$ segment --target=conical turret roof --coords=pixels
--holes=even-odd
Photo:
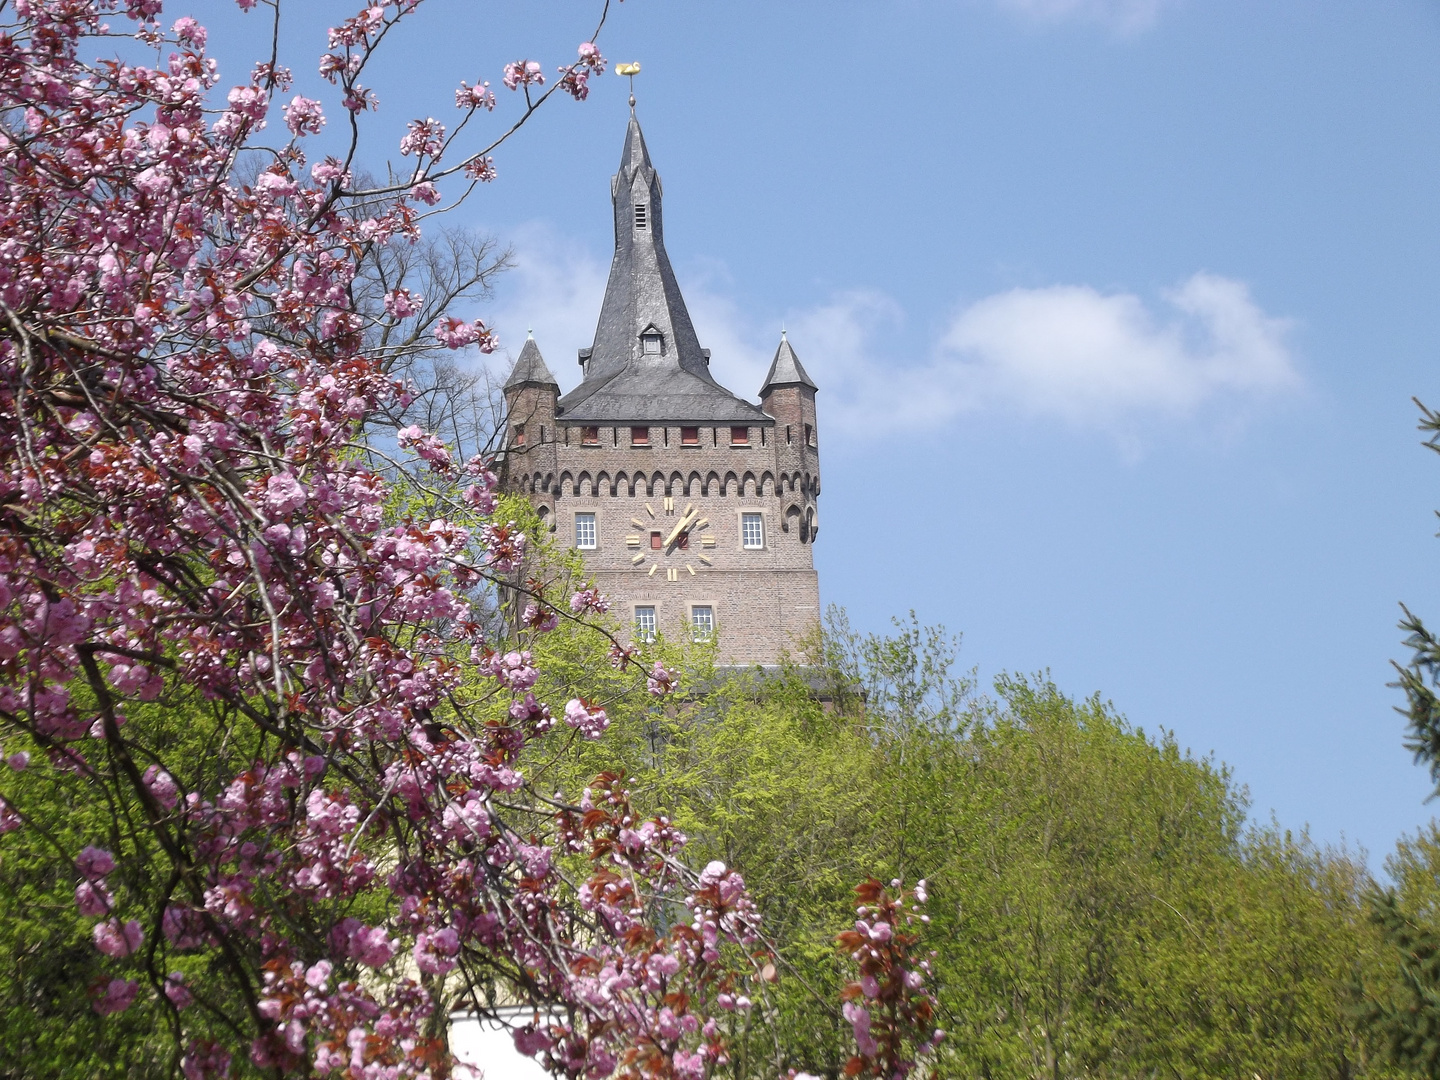
[[[542,357],[534,338],[530,335],[525,343],[511,373],[504,386],[505,390],[515,389],[527,384],[554,387],[558,390],[558,383]]]
[[[801,385],[818,391],[818,388],[805,371],[785,334],[782,330],[782,338],[769,371],[758,395],[763,399],[772,387],[791,385]]]
[[[715,382],[710,373],[708,352],[701,348],[663,243],[662,185],[649,156],[641,128],[632,109],[618,173],[612,180],[615,251],[592,347],[581,352],[583,383],[560,400],[560,414],[568,419],[605,421],[679,421],[750,422],[764,418],[758,407],[739,398]]]

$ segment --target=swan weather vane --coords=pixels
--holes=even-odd
[[[628,77],[630,81],[629,105],[633,109],[636,103],[633,80],[635,75],[641,71],[641,64],[637,62],[619,63],[614,70],[617,75]]]

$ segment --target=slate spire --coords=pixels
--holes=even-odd
[[[789,385],[801,385],[813,390],[819,390],[803,368],[784,331],[782,331],[782,338],[769,371],[759,392],[759,396],[763,399],[773,387]]]
[[[533,337],[529,335],[511,373],[504,386],[505,390],[515,389],[525,385],[553,387],[558,391],[558,383],[543,358]]]
[[[670,368],[678,367],[707,381],[713,381],[664,246],[661,180],[652,164],[639,123],[632,110],[618,172],[612,180],[615,251],[593,345],[583,362],[585,382],[617,374],[633,360]],[[659,352],[647,352],[642,336],[659,336]]]

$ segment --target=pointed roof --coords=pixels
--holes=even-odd
[[[651,161],[638,120],[632,109],[618,172],[611,181],[615,251],[592,347],[581,351],[583,383],[559,400],[559,413],[568,419],[605,421],[677,421],[752,422],[765,416],[759,408],[718,385],[710,374],[708,352],[701,347],[663,243],[662,185]],[[658,351],[643,340],[659,335]]]
[[[758,395],[763,399],[773,387],[789,385],[801,385],[818,392],[818,387],[810,378],[801,364],[784,331],[782,331],[782,338],[769,371]]]
[[[505,390],[515,389],[525,385],[552,386],[559,390],[557,381],[545,362],[533,337],[529,336],[525,343],[511,373],[504,386]]]

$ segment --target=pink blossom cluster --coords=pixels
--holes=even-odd
[[[855,928],[839,935],[836,942],[857,969],[857,978],[844,987],[842,1014],[850,1026],[857,1050],[846,1065],[846,1075],[904,1080],[915,1067],[917,1059],[931,1053],[946,1034],[934,1026],[935,1000],[925,983],[932,972],[928,956],[916,956],[920,928],[929,921],[921,910],[928,898],[926,882],[921,880],[913,890],[903,890],[898,879],[887,888],[874,879],[858,886]]]
[[[540,62],[530,60],[520,60],[507,63],[504,68],[502,80],[507,89],[514,90],[522,86],[527,86],[531,85],[540,86],[544,84],[545,80]]]
[[[439,199],[429,167],[447,137],[434,121],[417,121],[405,139],[421,170],[401,187],[355,195],[343,153],[310,166],[294,141],[247,183],[233,169],[288,87],[288,73],[267,63],[225,94],[194,19],[159,32],[160,0],[23,3],[0,39],[0,107],[18,120],[0,133],[0,300],[8,311],[0,351],[0,714],[32,749],[10,753],[10,767],[80,778],[97,806],[120,806],[147,845],[85,849],[61,863],[106,975],[89,989],[98,1014],[164,1008],[186,1080],[225,1076],[238,1057],[275,1072],[383,1078],[442,1077],[448,1066],[431,1018],[463,972],[523,971],[514,988],[553,1016],[521,1037],[558,1073],[605,1077],[622,1061],[643,1059],[647,1076],[697,1078],[726,1060],[726,1017],[749,1006],[742,972],[758,947],[756,911],[738,874],[719,866],[694,875],[678,859],[686,838],[666,819],[637,816],[618,777],[602,776],[577,805],[533,791],[522,764],[544,739],[599,738],[611,721],[602,705],[577,697],[555,709],[531,640],[556,626],[558,611],[524,575],[528,542],[516,523],[497,521],[496,476],[481,459],[459,467],[435,434],[407,426],[397,441],[424,466],[381,474],[364,451],[368,419],[404,398],[372,350],[374,319],[356,306],[366,250],[417,239],[421,205]],[[331,30],[321,70],[350,111],[375,108],[374,94],[355,82],[390,29],[420,0],[374,0]],[[217,725],[214,760],[188,761],[131,714],[176,706]],[[471,594],[488,583],[531,596],[514,640],[488,645]],[[119,13],[144,21],[142,41],[174,52],[157,65],[85,61],[82,47],[113,53],[103,23]],[[453,348],[495,346],[488,327],[445,315],[415,330]],[[321,131],[321,104],[296,96],[280,109],[295,140]],[[128,881],[177,882],[153,908],[139,904],[115,872],[123,864]],[[390,319],[424,318],[420,298],[396,287],[384,299]],[[0,798],[0,835],[25,828],[24,807]],[[604,613],[606,601],[591,588],[569,601],[576,617]],[[506,86],[542,86],[538,62],[506,70]],[[190,1002],[245,1002],[217,1025]],[[676,673],[656,666],[645,681],[653,693],[674,689]],[[173,962],[188,955],[205,974],[206,985],[186,983]],[[647,920],[680,902],[692,915],[675,926]],[[562,856],[585,863],[577,887],[556,869]],[[594,46],[582,49],[579,75],[604,69]],[[471,91],[468,108],[491,108],[489,91]],[[97,745],[114,766],[90,768]],[[622,669],[635,654],[614,642]]]
[[[591,74],[604,74],[607,62],[593,42],[584,42],[578,48],[579,59],[576,63],[559,69],[561,77],[558,87],[578,101],[586,100],[589,92],[588,81]]]

